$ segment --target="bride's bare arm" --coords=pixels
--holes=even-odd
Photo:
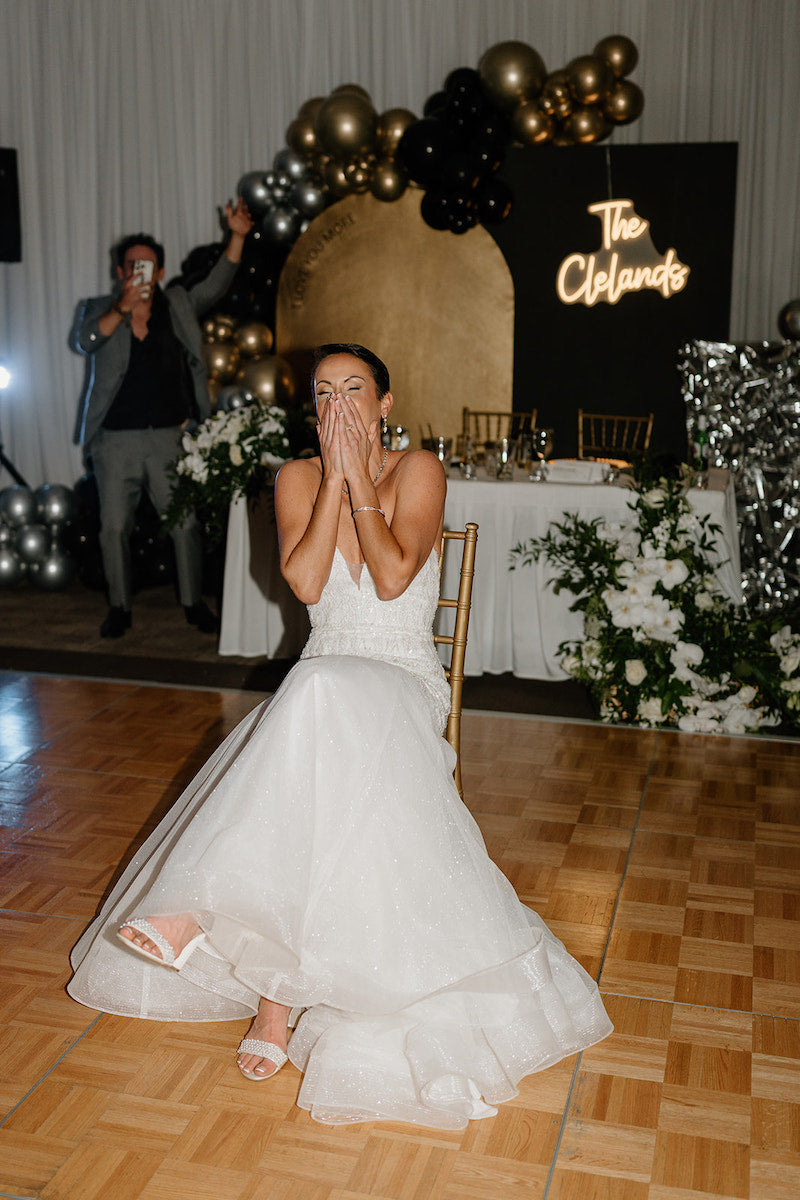
[[[392,473],[394,504],[389,522],[372,508],[381,506],[370,478],[349,480],[353,516],[360,545],[378,596],[381,600],[392,600],[403,593],[426,561],[442,530],[446,483],[442,465],[434,455],[427,451],[410,451],[402,457]]]
[[[344,479],[335,415],[330,405],[325,405],[320,415],[319,434],[321,458],[312,460],[300,460],[288,463],[279,471],[275,487],[275,504],[280,550],[281,571],[295,594],[303,603],[312,604],[318,601],[330,573],[337,537]]]

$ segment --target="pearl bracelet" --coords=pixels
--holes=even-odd
[[[352,510],[352,515],[355,516],[358,512],[365,511],[373,511],[378,513],[385,518],[385,514],[383,510],[375,506],[364,505]]]

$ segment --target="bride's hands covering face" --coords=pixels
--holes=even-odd
[[[371,374],[357,358],[342,354],[323,361],[318,370],[316,392],[320,447],[325,472],[341,473],[348,479],[359,473],[369,474],[369,458],[378,436],[381,408]]]

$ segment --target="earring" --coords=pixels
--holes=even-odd
[[[381,414],[381,433],[384,434],[386,433],[388,426],[387,418],[385,414]]]

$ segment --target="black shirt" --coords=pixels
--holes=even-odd
[[[172,328],[167,302],[161,291],[156,290],[146,337],[143,341],[132,335],[129,364],[121,385],[103,422],[103,428],[114,430],[157,428],[180,425],[190,416],[189,390],[183,349]]]

